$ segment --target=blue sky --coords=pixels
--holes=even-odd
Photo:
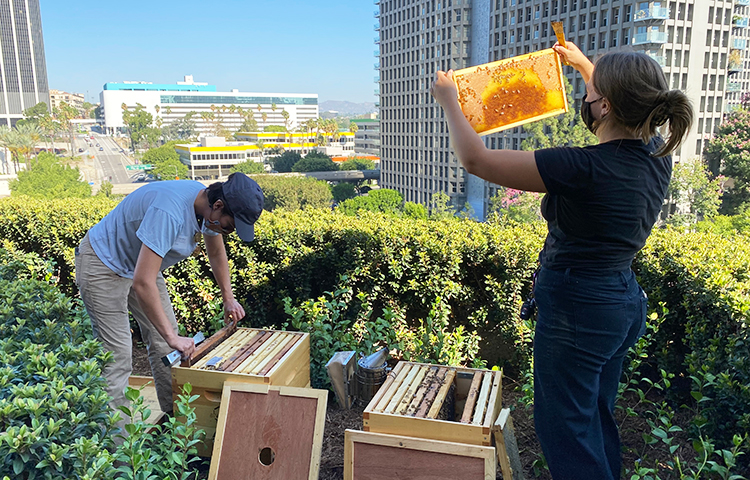
[[[234,88],[249,92],[297,93],[318,93],[320,101],[341,100],[356,102],[374,102],[375,30],[374,0],[237,0],[169,1],[155,0],[101,1],[79,0],[72,2],[56,0],[40,0],[48,75],[50,88],[86,94],[87,101],[98,101],[104,83],[129,80],[168,83],[182,81],[184,75],[193,75],[195,81],[216,85],[221,92]]]

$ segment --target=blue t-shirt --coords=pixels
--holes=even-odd
[[[672,169],[671,156],[655,157],[651,155],[662,143],[662,139],[654,139],[647,145],[640,140],[618,140],[583,148],[553,148],[535,151],[535,161],[548,193],[542,200],[542,214],[548,223],[548,234],[539,260],[542,266],[556,270],[567,268],[602,272],[627,270],[635,255],[644,245],[658,217],[666,195]]]
[[[206,187],[197,181],[174,181],[154,182],[139,188],[129,195],[89,231],[89,240],[94,251],[101,261],[121,277],[132,278],[139,253],[143,243],[163,259],[161,271],[190,256],[197,246],[196,237],[198,232],[210,235],[218,235],[215,232],[199,227],[194,207],[195,198]]]

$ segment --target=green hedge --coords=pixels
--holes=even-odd
[[[320,208],[316,210],[265,212],[258,223],[256,241],[247,246],[232,236],[227,241],[236,293],[248,312],[245,326],[285,326],[302,310],[298,325],[311,331],[318,321],[334,332],[330,322],[348,322],[355,328],[364,315],[369,319],[365,326],[372,327],[378,319],[391,318],[402,336],[383,341],[412,342],[412,352],[425,343],[413,334],[436,319],[448,318],[444,331],[452,331],[460,326],[481,336],[479,355],[491,365],[506,366],[510,371],[526,369],[530,360],[532,324],[519,321],[517,311],[530,286],[530,279],[545,232],[543,225],[495,225],[455,219],[420,221],[364,212],[352,217]],[[650,352],[650,363],[677,375],[676,393],[692,391],[697,384],[704,395],[696,409],[721,440],[732,429],[735,433],[750,432],[750,376],[747,315],[749,306],[750,239],[743,236],[723,237],[707,233],[686,234],[670,230],[655,231],[644,250],[637,256],[634,267],[650,299],[650,306],[664,318]],[[89,226],[106,213],[109,204],[100,200],[64,203],[11,199],[0,201],[0,234],[28,250],[60,262],[58,272],[66,290],[75,291],[71,276],[72,249]],[[165,275],[182,325],[191,333],[200,329],[209,334],[220,326],[221,301],[204,253],[172,267]],[[336,308],[337,291],[352,290],[351,298]],[[363,342],[362,335],[346,342]]]

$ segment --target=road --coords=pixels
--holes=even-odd
[[[87,157],[93,154],[99,181],[109,181],[114,184],[127,183],[131,183],[135,181],[136,176],[139,172],[135,171],[131,172],[126,170],[124,166],[134,164],[133,160],[125,154],[121,153],[119,145],[110,137],[94,133],[83,137],[76,137],[74,140],[75,146],[74,148],[77,155],[83,155]],[[89,139],[91,135],[95,136],[93,140]],[[77,152],[82,148],[84,152]],[[99,147],[95,146],[99,143]]]

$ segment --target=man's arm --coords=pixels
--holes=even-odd
[[[242,306],[236,300],[233,294],[227,256],[223,238],[222,235],[210,235],[204,234],[204,239],[212,271],[220,289],[223,301],[225,322],[226,324],[235,323],[245,317],[245,312]]]
[[[180,351],[185,358],[189,358],[196,349],[192,338],[179,336],[173,329],[171,323],[162,308],[160,295],[156,281],[163,259],[146,245],[142,245],[135,268],[133,282],[133,288],[143,310],[147,317],[170,347]]]

